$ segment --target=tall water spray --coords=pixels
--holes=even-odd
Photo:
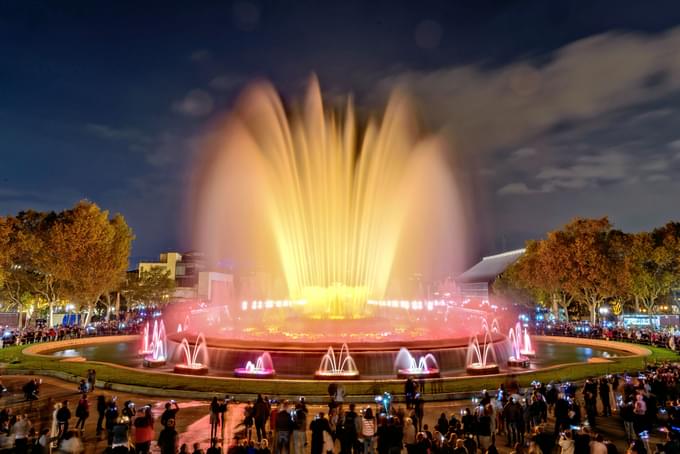
[[[392,96],[381,121],[369,120],[364,128],[357,120],[351,100],[342,112],[324,108],[318,82],[312,79],[304,105],[287,109],[274,89],[268,84],[256,85],[247,90],[223,128],[212,135],[194,179],[194,203],[195,231],[200,249],[210,253],[214,259],[230,258],[239,266],[250,266],[284,276],[285,294],[277,296],[307,302],[295,309],[311,317],[327,319],[364,318],[374,310],[366,305],[366,300],[384,298],[392,273],[428,270],[463,255],[454,253],[452,239],[462,240],[459,199],[438,139],[423,135],[406,97],[398,93]]]

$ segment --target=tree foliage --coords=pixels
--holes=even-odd
[[[84,321],[88,321],[94,305],[102,294],[114,288],[122,282],[127,265],[133,235],[122,216],[117,215],[110,219],[108,213],[91,202],[81,201],[72,208],[58,213],[27,211],[5,219],[0,224],[0,243],[7,242],[12,245],[0,258],[0,271],[3,277],[2,292],[4,299],[14,303],[19,307],[26,309],[22,302],[30,301],[33,308],[45,303],[50,308],[50,324],[52,324],[51,314],[56,303],[66,298],[86,309],[88,314]]]
[[[650,232],[627,234],[614,229],[607,218],[593,219],[581,219],[577,218],[562,228],[548,233],[545,239],[527,242],[525,254],[505,271],[494,285],[494,289],[510,295],[514,294],[531,295],[536,303],[547,298],[565,309],[579,309],[573,307],[573,302],[586,309],[594,322],[600,306],[606,302],[612,304],[612,310],[620,314],[626,301],[633,301],[644,306],[650,313],[658,301],[680,285],[680,223],[669,223]]]
[[[158,306],[168,302],[170,296],[174,292],[176,285],[174,280],[170,276],[170,270],[160,266],[156,266],[141,272],[129,278],[126,286],[124,292],[128,300],[133,303],[138,304],[154,305]]]

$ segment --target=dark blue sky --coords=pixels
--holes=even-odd
[[[468,214],[477,234],[472,240],[480,254],[518,245],[577,216],[609,215],[618,227],[628,230],[646,229],[678,217],[680,158],[680,28],[680,6],[674,1],[559,2],[555,1],[483,2],[320,2],[316,1],[162,2],[18,1],[0,3],[0,215],[28,208],[62,209],[85,197],[125,216],[137,235],[133,255],[152,258],[164,249],[188,249],[182,215],[195,142],[217,114],[228,111],[241,87],[256,76],[271,79],[287,98],[300,95],[310,73],[316,72],[328,97],[353,92],[365,108],[381,108],[386,92],[396,84],[409,86],[430,126],[448,135],[464,172],[473,177],[470,189],[475,208]]]

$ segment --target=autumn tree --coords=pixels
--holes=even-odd
[[[592,322],[596,321],[598,311],[602,303],[617,295],[619,282],[619,276],[623,266],[622,259],[617,252],[616,243],[622,232],[614,230],[606,217],[599,219],[582,219],[578,218],[568,224],[561,230],[550,232],[545,242],[546,252],[551,258],[554,267],[560,272],[562,288],[579,303],[587,307]]]
[[[50,231],[50,239],[53,245],[55,255],[61,258],[54,275],[67,284],[69,295],[82,309],[86,310],[86,316],[83,320],[83,325],[89,323],[95,306],[102,296],[116,288],[124,278],[124,274],[127,269],[130,249],[133,236],[123,217],[117,214],[110,220],[108,211],[103,211],[95,204],[83,200],[73,208],[59,214],[59,220]]]
[[[142,270],[139,274],[129,278],[124,291],[127,299],[131,302],[138,304],[154,305],[158,306],[168,302],[170,297],[174,291],[176,286],[175,281],[170,276],[170,270],[160,266],[154,266],[147,270]]]

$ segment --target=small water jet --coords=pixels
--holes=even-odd
[[[153,345],[152,340],[150,341],[149,332],[149,322],[147,321],[144,327],[142,338],[142,347],[138,351],[139,356],[145,357],[152,354],[153,350]],[[157,321],[154,321],[154,326],[153,333],[157,333],[158,328],[157,325]],[[152,338],[158,334],[152,334]]]
[[[160,367],[166,365],[167,355],[167,337],[164,323],[161,319],[160,323],[154,322],[154,326],[152,342],[152,352],[144,357],[143,362],[144,367]]]
[[[492,319],[491,325],[489,325],[487,319],[483,318],[482,319],[482,331],[488,331],[492,333],[500,333],[500,328],[498,320],[495,318]]]
[[[524,330],[523,342],[522,345],[521,354],[527,357],[534,357],[536,353],[535,350],[532,345],[530,337],[526,328]]]
[[[359,372],[354,360],[350,355],[346,342],[342,346],[339,354],[337,358],[331,345],[322,358],[319,368],[315,373],[316,379],[354,379],[359,377]]]
[[[264,352],[262,355],[258,356],[254,365],[250,360],[246,364],[244,368],[236,368],[234,372],[235,377],[266,378],[272,378],[275,374],[272,358],[268,352]]]
[[[512,350],[512,354],[508,360],[508,366],[513,367],[518,367],[529,368],[529,359],[525,356],[523,356],[522,349],[521,326],[519,322],[518,322],[515,327],[510,329],[508,336],[509,342],[510,340]]]
[[[441,376],[436,358],[430,353],[419,358],[418,361],[411,355],[407,348],[402,347],[397,355],[395,362],[395,368],[397,371],[398,378],[402,378],[415,377],[420,378],[437,377]]]
[[[497,363],[495,351],[493,347],[493,342],[489,330],[484,330],[483,344],[480,343],[476,335],[471,338],[468,348],[466,362],[466,372],[471,375],[482,375],[495,374],[499,373],[499,367]]]
[[[206,375],[209,369],[207,365],[208,361],[208,353],[206,341],[203,333],[199,333],[195,341],[193,351],[192,350],[189,343],[186,338],[183,338],[179,346],[180,352],[183,353],[184,359],[184,363],[179,363],[174,366],[174,372],[177,373],[192,375]],[[203,352],[202,362],[197,361],[199,353]]]

